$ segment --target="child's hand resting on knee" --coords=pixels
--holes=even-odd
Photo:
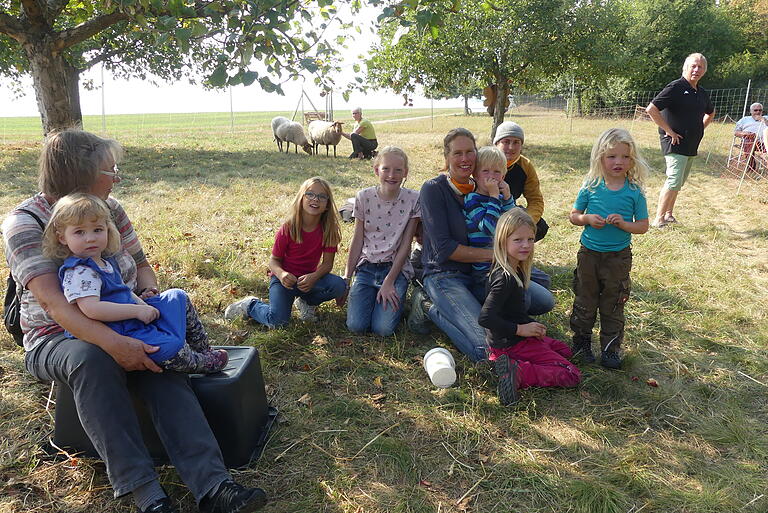
[[[546,328],[543,324],[536,322],[531,322],[526,324],[518,324],[516,334],[522,337],[541,337],[546,335]]]

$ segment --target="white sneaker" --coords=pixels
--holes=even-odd
[[[316,311],[317,306],[309,305],[304,299],[300,298],[296,298],[295,304],[297,308],[298,312],[298,316],[300,320],[307,322],[313,322],[317,320]]]
[[[224,313],[224,319],[231,320],[238,318],[243,318],[248,316],[248,311],[253,301],[257,299],[255,296],[248,296],[227,306]]]

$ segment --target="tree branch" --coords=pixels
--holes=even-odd
[[[60,51],[70,47],[87,39],[107,28],[121,21],[129,19],[127,14],[120,12],[115,12],[99,16],[75,27],[68,29],[62,31],[54,45],[54,50]]]
[[[4,12],[0,12],[0,33],[5,34],[19,42],[24,42],[25,39],[24,34],[24,29],[23,27],[17,18],[11,16]]]
[[[47,0],[46,5],[46,16],[51,24],[61,13],[68,4],[70,0]]]
[[[97,56],[85,63],[81,71],[89,69],[95,65],[108,59],[123,52],[125,50],[121,48],[122,49],[114,49]]]
[[[27,17],[32,26],[39,26],[45,24],[47,24],[42,7],[38,1],[39,0],[22,0],[20,2],[23,15]]]

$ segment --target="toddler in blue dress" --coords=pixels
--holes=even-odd
[[[139,298],[124,281],[117,263],[111,256],[121,251],[120,237],[107,205],[94,195],[75,193],[60,199],[54,206],[52,217],[44,232],[44,252],[49,258],[65,260],[58,272],[65,298],[71,303],[75,303],[83,314],[94,320],[102,321],[119,334],[135,338],[149,345],[158,347],[157,351],[148,354],[150,358],[163,368],[180,372],[207,373],[220,371],[228,361],[227,351],[212,349],[204,338],[194,337],[194,345],[187,344],[187,295],[182,289],[170,289],[158,294],[154,291],[146,291]]]

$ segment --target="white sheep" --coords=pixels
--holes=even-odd
[[[290,120],[287,118],[282,116],[278,116],[273,118],[271,122],[271,126],[274,138],[277,143],[278,148],[281,153],[283,149],[282,144],[283,141],[277,136],[277,131],[278,127],[287,123],[290,123]]]
[[[294,143],[297,154],[298,146],[302,146],[303,150],[310,155],[312,154],[312,146],[307,139],[302,126],[300,123],[290,121],[287,123],[280,124],[275,131],[275,136],[278,141],[283,141],[287,143],[286,150],[286,154],[289,151],[290,143]]]
[[[315,120],[308,125],[309,138],[313,145],[313,152],[318,155],[318,149],[320,145],[326,145],[326,155],[329,156],[329,145],[334,146],[334,157],[336,157],[336,147],[342,137],[342,127],[343,123],[338,121],[334,122]]]

